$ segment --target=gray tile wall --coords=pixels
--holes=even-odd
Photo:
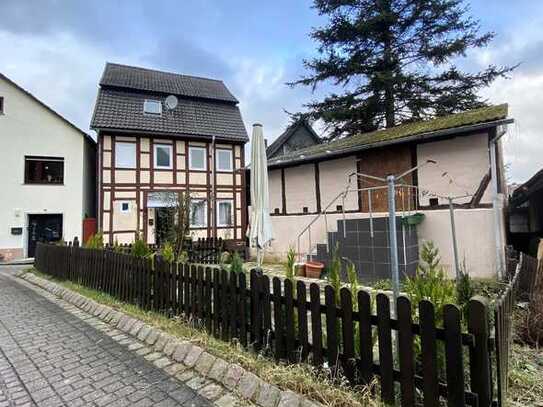
[[[358,219],[338,220],[338,231],[329,233],[329,246],[323,244],[317,245],[317,255],[312,259],[321,261],[329,265],[331,254],[337,243],[340,256],[349,260],[354,263],[361,282],[373,282],[378,280],[391,278],[390,249],[388,222],[388,217],[381,217],[372,219],[373,227],[373,234],[369,219]],[[398,247],[398,255],[400,270],[400,277],[403,278],[407,275],[414,275],[418,261],[418,242],[416,226],[402,226],[401,217],[397,217],[396,228]],[[343,279],[346,280],[344,263]]]

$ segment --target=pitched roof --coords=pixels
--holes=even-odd
[[[214,136],[223,141],[248,142],[248,136],[235,98],[221,81],[193,77],[115,64],[107,63],[103,74],[91,124],[91,128],[98,130],[125,131],[163,135],[208,138]],[[161,115],[144,114],[143,107],[145,99],[160,100],[163,106]],[[175,109],[169,110],[164,107],[164,102],[167,96],[172,94],[178,97],[178,103]]]
[[[211,79],[149,69],[112,63],[107,63],[100,83],[101,86],[106,86],[145,91],[158,92],[183,96],[201,98],[237,103],[238,101],[220,80]]]
[[[382,146],[410,141],[417,139],[429,139],[470,130],[477,126],[482,127],[494,125],[510,123],[512,119],[506,120],[508,112],[508,104],[491,106],[436,118],[431,120],[415,122],[397,126],[392,128],[366,133],[358,134],[329,142],[297,150],[281,156],[273,158],[268,161],[269,166],[287,165],[315,159],[334,156]]]
[[[6,76],[0,72],[0,79],[3,79],[28,96],[58,118],[74,129],[86,138],[86,139],[96,145],[96,141],[87,133],[82,130],[63,116],[59,113],[43,102],[31,93],[16,83]]]
[[[311,125],[304,120],[301,120],[291,124],[280,136],[279,136],[267,147],[266,152],[267,156],[270,157],[278,151],[289,139],[295,132],[299,127],[303,125],[308,129],[309,133],[316,140],[316,144],[321,143],[321,139],[315,132]]]
[[[523,184],[517,187],[513,193],[510,200],[511,205],[516,207],[522,204],[528,200],[532,195],[542,190],[543,188],[543,168],[535,174],[527,181]]]

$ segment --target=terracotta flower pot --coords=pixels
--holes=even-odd
[[[295,267],[295,272],[296,276],[301,277],[306,277],[306,273],[305,264],[303,263],[296,263],[294,267]]]
[[[305,265],[306,277],[318,279],[320,276],[324,267],[324,264],[320,262],[314,261],[309,261],[305,263]]]

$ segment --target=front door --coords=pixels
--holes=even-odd
[[[174,237],[174,208],[169,208],[166,207],[162,208],[155,208],[155,233],[156,239],[155,243],[159,246],[161,246],[167,241],[171,241]]]
[[[62,239],[62,228],[63,218],[61,214],[42,214],[38,215],[29,215],[28,232],[28,257],[34,257],[37,243],[40,242],[54,242]]]

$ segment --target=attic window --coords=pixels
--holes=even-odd
[[[144,103],[144,113],[154,115],[161,115],[162,111],[162,105],[160,101],[156,100],[145,100]]]

